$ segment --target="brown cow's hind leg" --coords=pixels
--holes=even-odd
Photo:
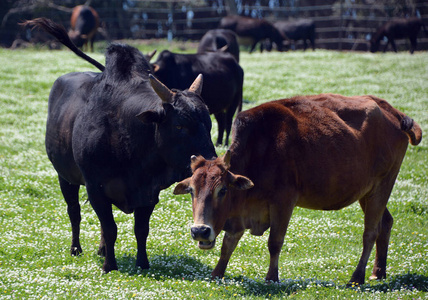
[[[372,274],[369,279],[373,280],[386,279],[386,273],[387,255],[388,249],[391,230],[393,223],[393,218],[386,208],[380,224],[380,233],[376,241],[376,256],[373,269]]]
[[[397,174],[394,175],[386,177],[378,186],[373,189],[371,193],[367,195],[360,200],[360,204],[365,214],[364,222],[365,225],[363,237],[363,251],[359,263],[350,280],[349,284],[357,283],[358,284],[363,284],[365,280],[365,271],[369,257],[373,248],[375,241],[378,248],[375,264],[375,269],[381,268],[375,272],[384,277],[386,276],[386,267],[387,245],[384,244],[389,242],[389,236],[392,224],[392,218],[386,208],[387,203]],[[385,272],[385,276],[381,274]]]

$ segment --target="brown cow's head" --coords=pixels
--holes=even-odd
[[[194,240],[199,241],[198,246],[202,249],[210,249],[214,247],[216,238],[223,228],[230,212],[233,199],[230,195],[230,190],[234,189],[241,190],[245,190],[250,188],[254,185],[250,179],[240,175],[236,175],[229,171],[230,163],[230,150],[225,155],[214,160],[206,160],[202,157],[191,156],[191,164],[193,176],[182,181],[175,187],[174,194],[183,194],[190,193],[192,197],[193,215],[194,223],[191,228],[191,234]]]

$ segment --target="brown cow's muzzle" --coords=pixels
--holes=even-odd
[[[191,235],[194,240],[198,241],[198,246],[200,249],[207,250],[212,249],[215,245],[215,235],[214,231],[211,226],[203,225],[193,225],[191,228]]]

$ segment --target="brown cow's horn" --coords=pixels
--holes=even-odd
[[[193,92],[200,96],[202,91],[203,79],[203,75],[201,74],[200,73],[192,84],[189,89],[189,91]]]
[[[162,83],[155,77],[151,74],[149,74],[150,82],[154,90],[164,103],[172,103],[172,99],[174,95],[174,93],[167,87]]]
[[[230,168],[230,164],[231,154],[230,150],[227,150],[224,156],[223,155],[223,160],[226,167],[228,169]]]

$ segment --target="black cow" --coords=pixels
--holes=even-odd
[[[199,43],[197,53],[211,52],[220,51],[228,52],[232,54],[236,59],[239,63],[239,57],[240,51],[237,36],[234,32],[228,29],[213,29],[206,32],[204,36],[201,39]]]
[[[380,42],[385,36],[388,40],[383,50],[384,53],[390,43],[395,52],[397,52],[397,48],[395,43],[395,39],[404,39],[409,38],[411,44],[410,51],[411,55],[416,50],[417,44],[417,36],[422,26],[426,34],[428,33],[421,19],[415,17],[407,19],[395,19],[386,23],[382,26],[375,32],[370,40],[370,51],[374,53],[378,51]]]
[[[205,82],[202,92],[202,97],[208,107],[211,114],[214,114],[218,124],[218,134],[217,145],[222,144],[223,138],[223,132],[226,131],[225,145],[228,145],[228,141],[232,123],[233,116],[236,111],[241,111],[242,107],[243,80],[244,74],[243,70],[232,55],[226,52],[210,52],[198,54],[179,54],[164,50],[159,55],[153,66],[154,71],[157,78],[170,88],[182,89],[190,84],[195,75],[200,74],[204,74]]]
[[[303,47],[305,51],[308,45],[307,44],[307,39],[311,43],[312,49],[315,50],[315,23],[313,20],[305,19],[298,19],[300,20],[286,21],[278,21],[274,23],[274,26],[291,40],[295,42],[299,40],[303,40]]]
[[[243,45],[249,44],[251,46],[250,53],[253,52],[258,42],[262,42],[267,39],[272,43],[276,45],[278,51],[282,51],[282,46],[283,40],[287,40],[287,37],[275,28],[272,23],[264,19],[258,19],[247,17],[240,16],[236,15],[231,15],[222,18],[220,22],[219,28],[228,29],[232,30],[238,35],[239,39],[239,43]],[[263,43],[261,43],[260,50],[263,51]]]
[[[106,51],[106,65],[102,73],[84,72],[66,74],[56,80],[49,96],[48,117],[46,131],[46,149],[48,156],[57,172],[61,189],[68,206],[68,212],[72,227],[71,255],[76,255],[82,252],[79,240],[79,228],[81,218],[78,193],[80,185],[86,185],[88,198],[101,223],[101,238],[99,254],[105,255],[103,270],[107,272],[117,269],[114,246],[117,235],[117,229],[112,212],[112,204],[126,213],[134,212],[135,222],[135,234],[137,239],[138,249],[136,265],[144,269],[149,267],[146,250],[146,241],[149,231],[149,219],[158,199],[159,191],[191,174],[189,157],[196,152],[208,158],[216,156],[210,135],[211,122],[208,110],[200,96],[202,85],[202,76],[198,77],[187,91],[171,91],[149,73],[150,65],[138,50],[127,45],[113,44]],[[83,53],[72,44],[64,29],[47,19],[36,19],[25,23],[44,28],[55,36],[68,47],[86,57]]]
[[[91,7],[83,5],[81,5],[74,7],[71,18],[70,22],[71,28],[68,34],[73,43],[78,47],[86,46],[87,51],[88,42],[90,42],[90,48],[93,53],[93,45],[95,38],[95,36],[99,26],[99,17],[97,12]]]

